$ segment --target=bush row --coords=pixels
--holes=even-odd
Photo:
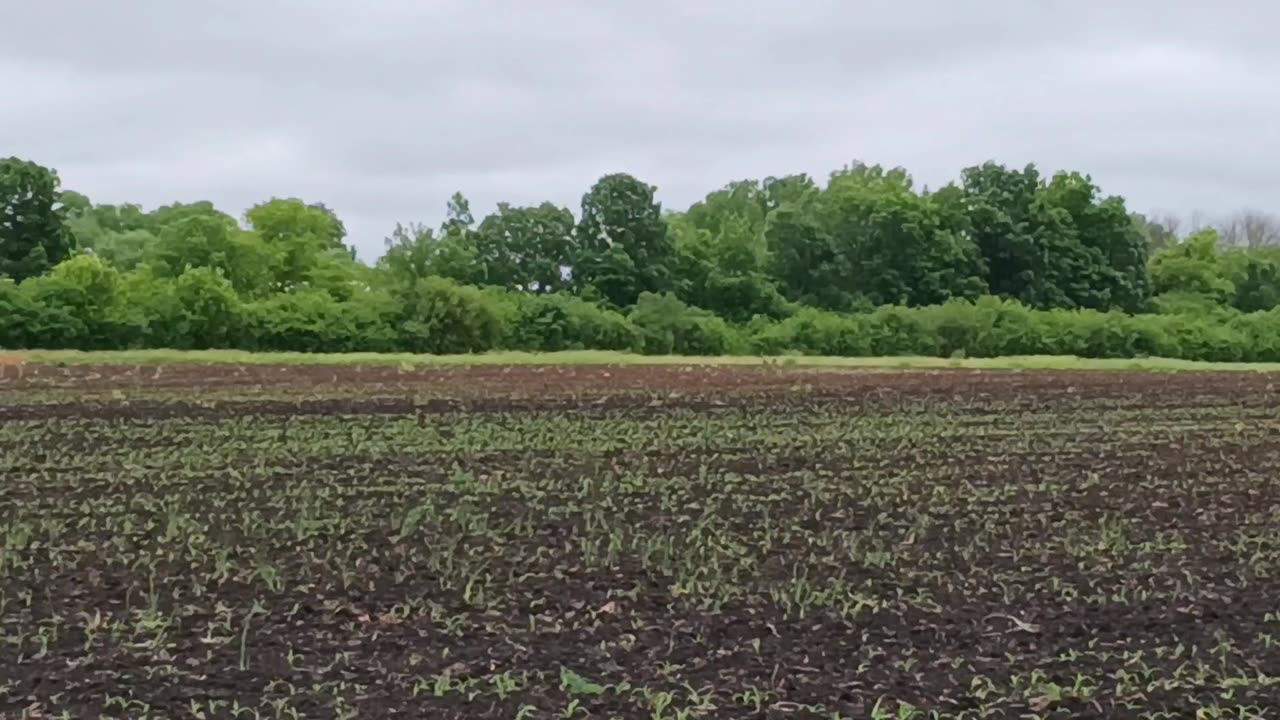
[[[869,356],[904,355],[984,357],[1043,354],[1101,358],[1160,357],[1215,361],[1280,361],[1280,311],[1129,315],[1117,312],[1032,310],[1012,301],[989,297],[920,308],[886,307],[849,315],[802,307],[783,319],[758,318],[739,326],[667,295],[647,294],[625,315],[571,295],[518,293],[469,287],[436,277],[399,292],[353,286],[340,297],[329,291],[301,288],[250,301],[242,300],[222,276],[206,268],[190,270],[173,279],[111,275],[93,263],[72,261],[20,285],[0,281],[0,346],[14,348],[122,349],[148,347],[195,349],[227,347],[250,350],[320,352],[391,351],[462,353],[506,349],[549,351],[581,349],[623,350],[655,354],[715,355],[726,354]]]

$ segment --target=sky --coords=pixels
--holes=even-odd
[[[981,161],[1088,172],[1107,194],[1123,195],[1135,211],[1217,215],[1248,207],[1280,212],[1280,46],[1274,39],[1280,8],[1267,0],[1123,0],[791,0],[217,0],[201,3],[166,0],[1,0],[0,156],[15,155],[57,169],[64,185],[100,202],[157,205],[210,199],[233,216],[270,197],[298,197],[338,211],[363,259],[375,259],[396,222],[440,223],[450,194],[461,191],[479,218],[500,201],[524,205],[548,200],[577,210],[583,193],[606,172],[628,172],[656,186],[664,207],[678,210],[731,181],[806,172],[818,178],[853,161],[906,167],[920,185],[940,186]]]

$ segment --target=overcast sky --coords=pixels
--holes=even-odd
[[[550,200],[577,209],[583,191],[603,173],[626,170],[657,186],[666,207],[682,207],[728,181],[805,171],[819,177],[852,160],[904,166],[921,182],[937,186],[984,159],[1085,171],[1136,209],[1225,212],[1245,205],[1280,211],[1280,9],[1267,1],[1046,0],[372,0],[0,0],[0,155],[16,155],[57,168],[65,185],[102,202],[163,203],[209,199],[234,215],[271,196],[297,196],[338,210],[363,258],[374,259],[396,220],[438,223],[453,190],[468,195],[478,218],[500,199],[519,204]]]

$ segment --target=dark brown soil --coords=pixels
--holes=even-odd
[[[383,368],[34,365],[0,383],[0,717],[191,717],[626,718],[870,717],[877,706],[890,717],[1190,718],[1212,706],[1232,717],[1275,717],[1280,704],[1280,527],[1280,421],[1275,374],[1000,371],[869,372],[695,367]]]

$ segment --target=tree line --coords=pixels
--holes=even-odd
[[[461,193],[452,197],[439,227],[403,222],[390,231],[384,255],[371,265],[357,258],[340,217],[323,203],[273,197],[235,217],[207,202],[176,203],[147,210],[135,204],[100,204],[62,185],[57,171],[22,158],[0,159],[0,347],[99,349],[150,348],[240,348],[249,350],[471,352],[499,349],[615,349],[654,353],[725,354],[947,355],[1068,354],[1095,357],[1159,356],[1216,360],[1280,360],[1280,224],[1257,211],[1183,231],[1173,219],[1142,217],[1079,171],[1043,174],[1033,165],[1017,168],[990,162],[964,169],[958,179],[938,189],[919,188],[905,169],[854,163],[833,172],[822,182],[803,174],[728,183],[682,211],[663,209],[652,186],[627,173],[606,174],[585,191],[577,211],[548,202],[520,207],[504,203],[478,221]]]

